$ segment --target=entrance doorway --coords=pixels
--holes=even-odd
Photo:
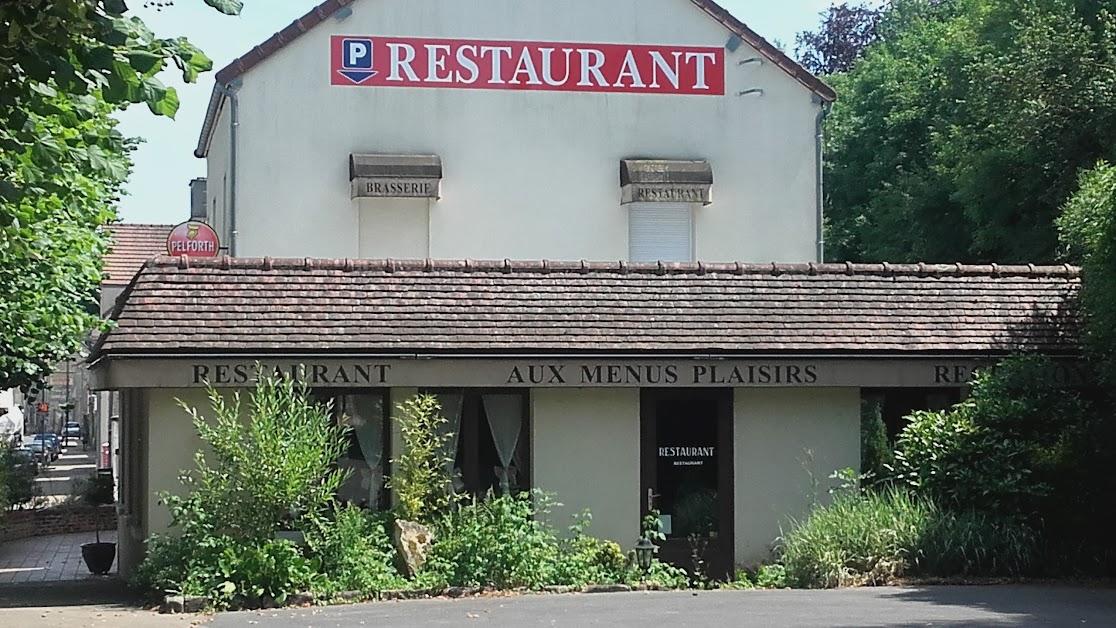
[[[734,550],[732,390],[671,390],[643,389],[641,393],[641,499],[643,517],[655,509],[659,511],[666,540],[658,542],[660,559],[693,572],[695,552],[710,577],[723,577],[732,573]]]

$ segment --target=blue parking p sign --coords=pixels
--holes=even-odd
[[[369,38],[344,38],[341,42],[341,68],[336,71],[340,74],[357,85],[376,75],[378,72],[372,69],[374,64],[373,51],[373,40]]]

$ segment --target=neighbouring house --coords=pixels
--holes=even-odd
[[[142,558],[147,535],[166,530],[170,517],[151,495],[174,490],[200,444],[179,401],[204,407],[207,384],[232,392],[251,388],[257,368],[301,378],[355,429],[344,464],[355,471],[341,497],[374,508],[389,502],[383,481],[401,444],[391,407],[417,391],[436,394],[455,435],[453,472],[460,491],[539,489],[559,493],[565,515],[590,507],[593,533],[631,547],[644,514],[657,509],[666,528],[662,556],[689,566],[692,536],[706,546],[706,562],[719,571],[768,557],[781,526],[824,496],[832,470],[859,466],[861,399],[871,394],[920,408],[959,400],[974,370],[1018,350],[1040,350],[1068,359],[1078,352],[1071,308],[1080,280],[1074,267],[823,264],[820,127],[835,92],[711,0],[501,1],[488,0],[329,0],[219,72],[196,152],[208,163],[204,212],[230,257],[158,257],[132,279],[111,313],[118,326],[102,338],[90,357],[97,388],[119,391],[121,424],[120,569],[125,574]],[[1072,363],[1064,363],[1050,377],[1072,377]]]

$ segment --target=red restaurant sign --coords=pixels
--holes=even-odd
[[[168,236],[167,245],[168,254],[172,256],[207,257],[216,257],[220,248],[217,234],[210,226],[202,222],[190,221],[176,226]]]
[[[332,36],[331,83],[338,86],[413,87],[475,89],[706,95],[725,95],[725,57],[723,48],[610,44],[591,44],[340,36]]]

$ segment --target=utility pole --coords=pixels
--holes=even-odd
[[[64,418],[63,427],[69,423],[70,415],[70,411],[73,406],[72,397],[70,372],[71,364],[71,359],[67,359],[66,364],[66,401],[63,407],[64,411]]]

